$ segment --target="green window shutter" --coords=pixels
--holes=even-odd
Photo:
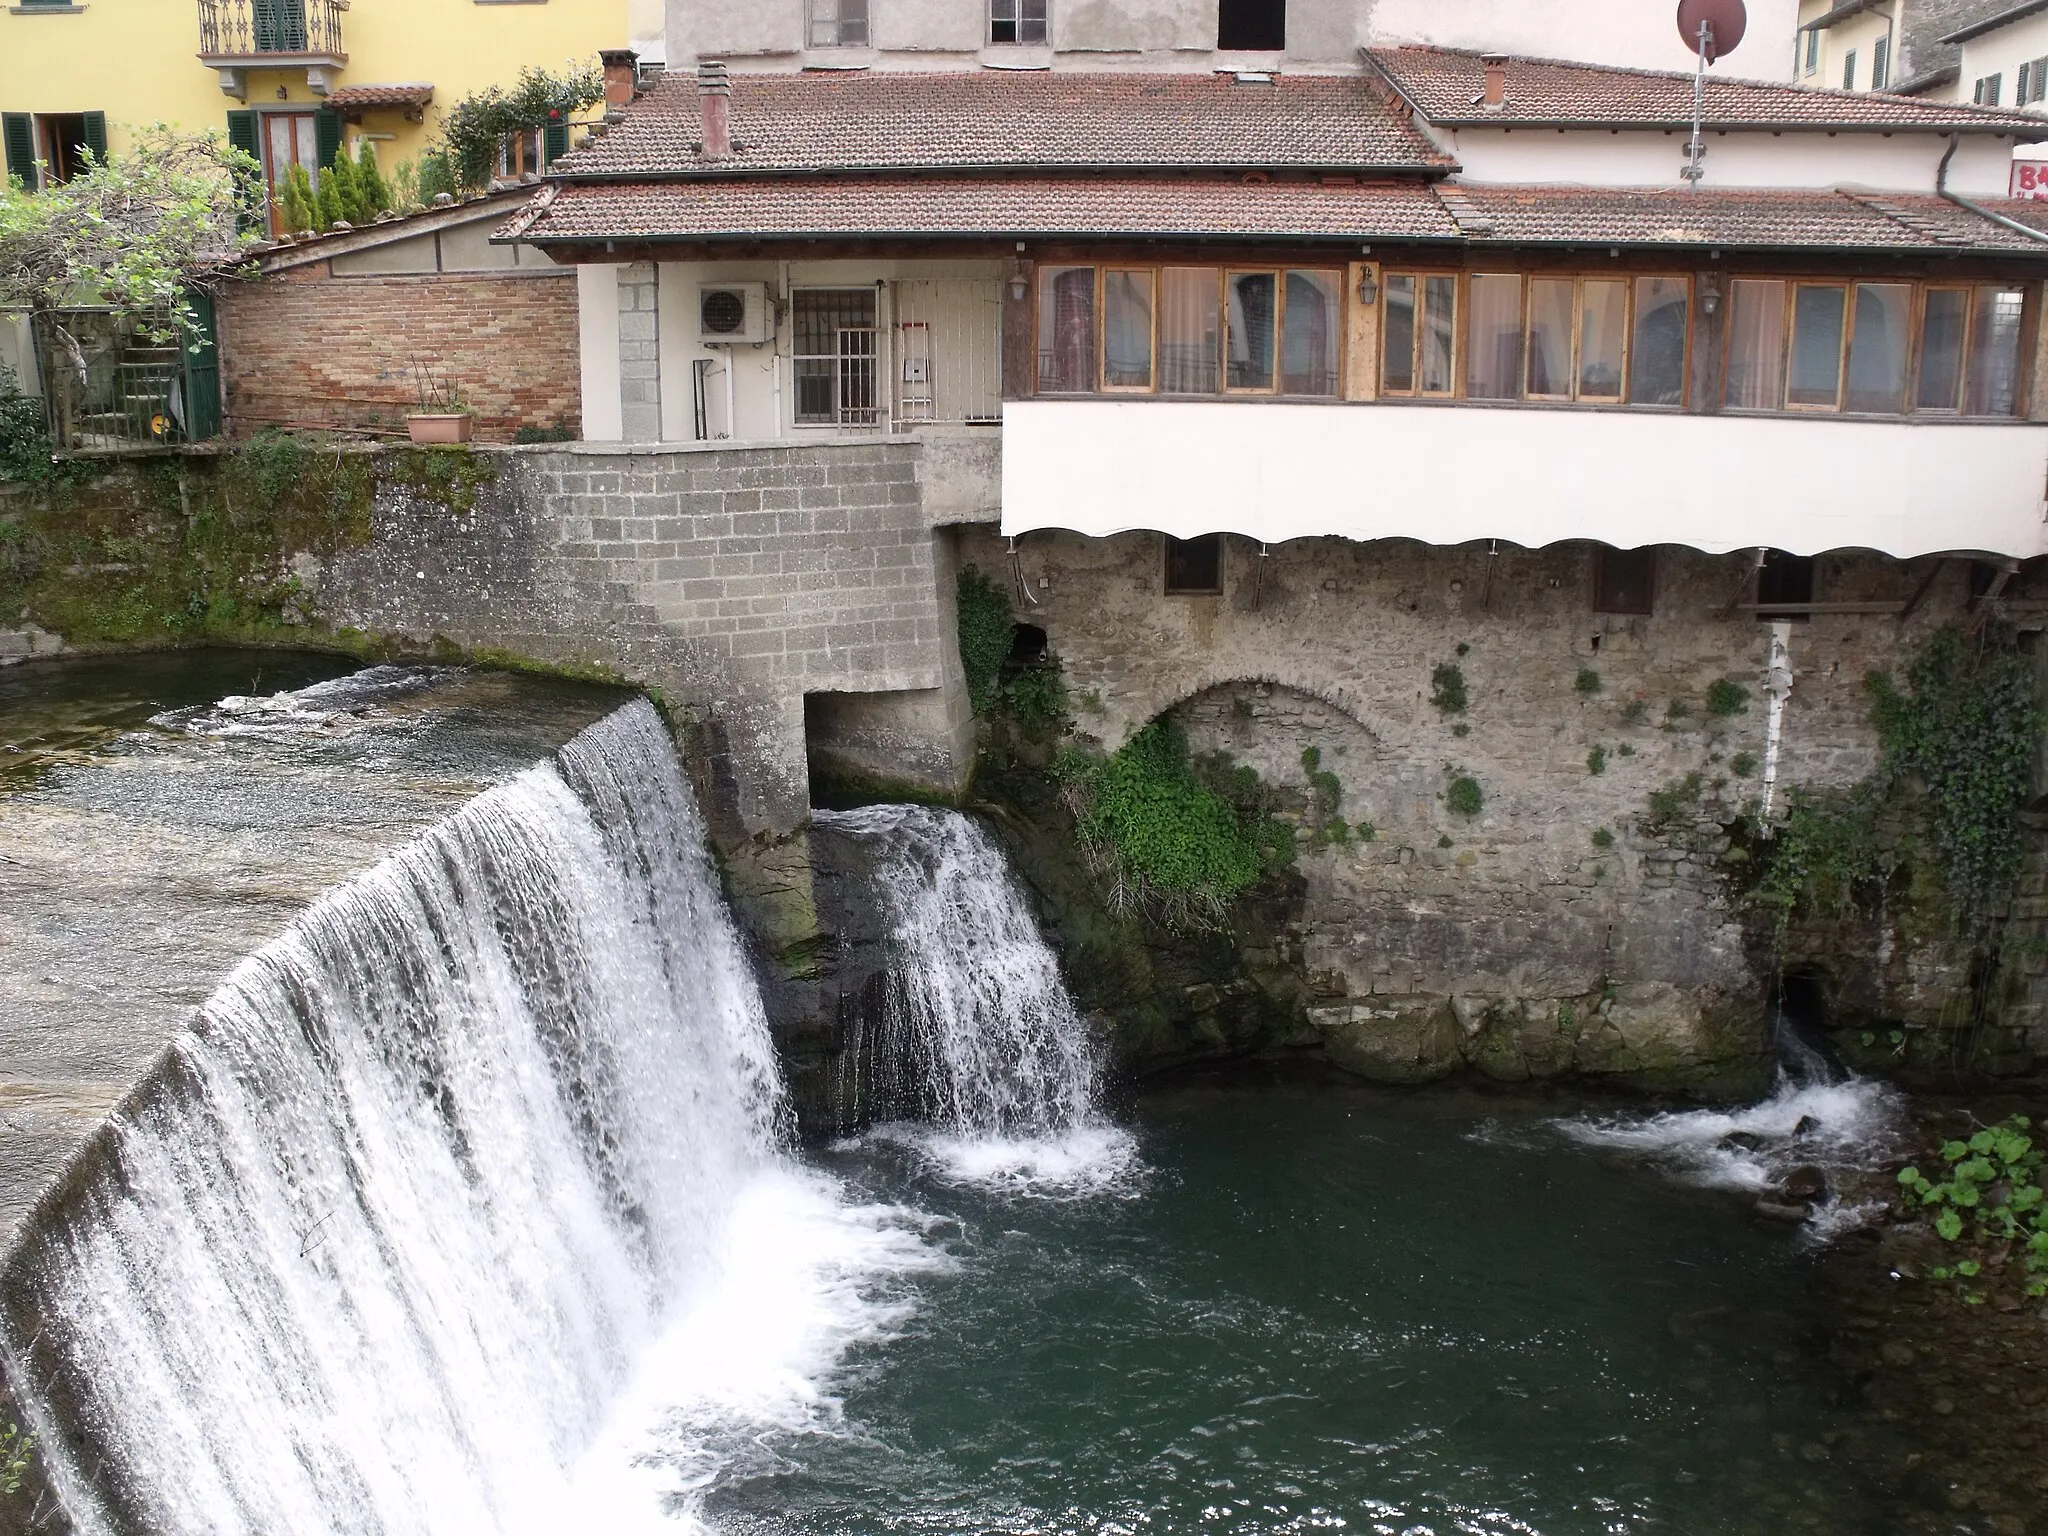
[[[85,147],[90,150],[98,163],[105,163],[108,155],[108,144],[106,116],[104,112],[95,111],[83,114],[83,134]]]
[[[258,114],[252,110],[228,110],[227,115],[228,139],[231,147],[249,155],[261,165],[262,161]],[[256,206],[237,208],[237,229],[244,231],[264,229],[266,224],[261,193],[259,189],[255,194]]]
[[[558,110],[550,115],[544,130],[544,164],[550,164],[569,151],[569,129],[565,116]]]
[[[325,169],[333,166],[340,153],[343,137],[343,120],[340,111],[323,106],[314,113],[318,167]]]
[[[0,113],[0,136],[4,136],[6,174],[21,181],[25,187],[34,190],[37,181],[34,125],[32,115],[25,113]]]

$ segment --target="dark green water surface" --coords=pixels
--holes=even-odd
[[[1319,1080],[1191,1084],[1146,1095],[1130,1114],[1148,1171],[1129,1193],[1069,1201],[996,1196],[937,1183],[904,1150],[870,1144],[823,1155],[857,1189],[958,1223],[952,1270],[919,1281],[920,1310],[907,1334],[861,1358],[845,1396],[846,1433],[785,1447],[785,1470],[722,1490],[706,1511],[725,1532],[1370,1532],[1401,1536],[1495,1533],[1886,1531],[1887,1521],[1836,1469],[1832,1448],[1849,1428],[1807,1296],[1811,1259],[1786,1232],[1759,1227],[1738,1203],[1561,1141],[1545,1128],[1558,1107],[1462,1092],[1394,1094]]]

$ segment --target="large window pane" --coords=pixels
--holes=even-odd
[[[1789,405],[1832,408],[1839,406],[1845,321],[1845,292],[1841,287],[1802,284],[1794,287],[1792,340],[1788,376],[1787,401]]]
[[[1764,410],[1781,408],[1783,402],[1785,281],[1739,278],[1731,283],[1723,405],[1727,408]]]
[[[1169,393],[1210,394],[1218,392],[1220,380],[1219,272],[1212,268],[1168,268],[1162,273],[1161,286],[1159,364],[1162,390]]]
[[[1519,395],[1522,337],[1522,281],[1519,276],[1478,274],[1469,279],[1470,307],[1466,394],[1473,399],[1512,399]]]
[[[1970,294],[1968,289],[1931,289],[1926,295],[1919,366],[1914,401],[1916,409],[1954,411],[1961,409],[1965,350]]]
[[[1618,401],[1622,396],[1626,330],[1628,284],[1624,280],[1586,280],[1581,286],[1577,394],[1582,399]]]
[[[1152,382],[1153,313],[1153,274],[1149,271],[1109,271],[1104,278],[1104,381],[1106,388],[1149,388]]]
[[[2022,290],[1984,285],[1976,290],[1976,310],[1970,338],[1967,413],[1975,415],[2011,416],[2017,409],[2020,329],[2024,300]]]
[[[876,291],[871,287],[845,289],[797,289],[792,296],[794,418],[803,425],[872,424],[876,413]]]
[[[1629,399],[1636,405],[1677,406],[1684,402],[1689,288],[1683,279],[1670,277],[1644,277],[1636,280]]]
[[[1292,395],[1335,396],[1340,349],[1341,279],[1336,272],[1290,271],[1285,276],[1282,352],[1282,391]]]
[[[1095,267],[1048,267],[1041,270],[1038,327],[1038,388],[1047,393],[1082,393],[1094,389],[1096,348],[1095,303]]]
[[[1855,290],[1853,322],[1850,343],[1845,409],[1858,412],[1895,413],[1902,410],[1910,332],[1912,288],[1905,284],[1858,284]]]
[[[1454,389],[1457,278],[1450,276],[1433,276],[1425,279],[1423,330],[1421,353],[1422,391],[1426,394],[1451,394]]]
[[[1259,273],[1232,273],[1228,279],[1228,388],[1248,390],[1268,390],[1273,388],[1277,334],[1278,275],[1263,271]]]
[[[1527,394],[1532,397],[1568,397],[1571,392],[1574,281],[1570,279],[1533,279],[1529,285]]]
[[[1412,392],[1415,386],[1415,350],[1417,338],[1417,279],[1411,275],[1387,275],[1383,285],[1383,361],[1382,388],[1385,392],[1403,394]]]

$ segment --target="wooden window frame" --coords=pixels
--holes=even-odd
[[[1784,328],[1785,361],[1782,412],[1795,415],[1840,415],[1846,394],[1848,355],[1854,328],[1854,317],[1851,297],[1854,284],[1850,280],[1793,278],[1787,282]],[[1831,404],[1794,404],[1791,400],[1798,296],[1802,289],[1831,289],[1841,294],[1842,326],[1836,362],[1836,382],[1834,400]]]
[[[1101,264],[1096,267],[1096,315],[1097,345],[1095,392],[1123,396],[1144,396],[1158,393],[1160,374],[1160,347],[1161,269],[1151,264]],[[1149,277],[1151,290],[1148,382],[1143,385],[1112,385],[1108,380],[1107,357],[1108,324],[1107,307],[1108,279],[1113,274],[1142,273]]]
[[[1686,413],[1693,401],[1692,377],[1697,337],[1695,321],[1697,298],[1692,273],[1660,271],[1626,273],[1629,292],[1629,309],[1625,379],[1620,406],[1632,410],[1665,413]],[[1639,285],[1646,279],[1658,279],[1676,282],[1681,290],[1685,316],[1679,398],[1674,404],[1639,403],[1630,398],[1635,385],[1636,329],[1638,322]]]
[[[1254,265],[1236,265],[1221,268],[1219,295],[1220,338],[1219,389],[1223,396],[1260,398],[1276,396],[1281,382],[1280,355],[1285,322],[1284,305],[1285,269]],[[1246,276],[1267,276],[1274,282],[1274,310],[1270,363],[1270,383],[1265,386],[1234,386],[1229,382],[1231,354],[1230,296],[1232,279]]]
[[[1381,305],[1389,278],[1411,278],[1416,286],[1415,320],[1412,345],[1412,388],[1390,391],[1385,384],[1386,326],[1383,321],[1379,328],[1378,393],[1381,398],[1444,402],[1464,399],[1465,326],[1468,301],[1467,274],[1416,268],[1399,270],[1383,269],[1380,275]],[[1428,325],[1427,284],[1448,277],[1453,281],[1452,306],[1451,388],[1442,392],[1424,389],[1423,352]]]

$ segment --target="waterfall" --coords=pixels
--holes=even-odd
[[[606,717],[545,764],[487,792],[374,870],[325,896],[285,934],[237,967],[111,1123],[60,1204],[37,1223],[7,1272],[0,1359],[42,1437],[38,1453],[79,1531],[157,1536],[532,1532],[578,1529],[589,1508],[569,1482],[641,1363],[699,1294],[716,1290],[748,1189],[807,1178],[778,1151],[782,1092],[760,1002],[703,851],[700,818],[659,718],[643,700]],[[848,1265],[826,1252],[816,1262],[844,1290]]]
[[[874,1098],[885,1113],[915,1113],[936,1130],[925,1142],[955,1174],[971,1179],[1047,1186],[1097,1186],[1122,1174],[1131,1158],[1130,1138],[1106,1125],[1098,1109],[1100,1054],[1060,977],[1056,958],[1041,935],[1001,850],[977,822],[957,812],[909,804],[816,813],[818,823],[856,838],[871,852],[873,890],[886,920],[887,973],[878,1037],[872,1043]],[[856,1062],[871,1054],[865,1042],[850,1053]]]

